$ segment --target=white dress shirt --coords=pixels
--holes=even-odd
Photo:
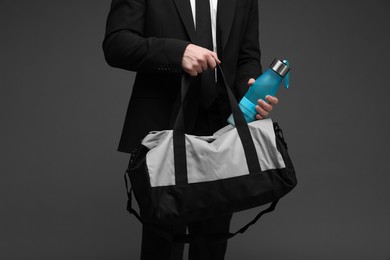
[[[217,8],[218,0],[209,0],[210,4],[211,25],[212,29],[212,34],[213,48],[214,52],[217,52],[216,33],[216,26],[217,12]],[[196,0],[190,0],[195,27],[196,29],[196,9],[195,4],[196,6]]]

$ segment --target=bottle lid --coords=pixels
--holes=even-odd
[[[290,69],[288,65],[287,65],[283,62],[277,59],[274,59],[274,60],[270,66],[270,68],[281,76],[283,77],[288,73]]]

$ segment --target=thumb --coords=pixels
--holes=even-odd
[[[255,81],[255,79],[253,78],[251,78],[249,79],[247,84],[249,85],[247,86],[252,86]]]

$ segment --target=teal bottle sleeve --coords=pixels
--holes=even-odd
[[[244,115],[245,119],[247,119],[247,122],[253,121],[254,120],[257,113],[255,107],[257,106],[254,104],[244,96],[241,100],[239,104],[239,106],[241,109]]]
[[[247,122],[251,122],[255,120],[255,117],[257,113],[255,107],[257,106],[254,104],[244,96],[241,100],[239,104],[239,106],[241,110],[246,121]],[[227,122],[235,127],[233,115],[230,115],[227,121],[229,121]]]

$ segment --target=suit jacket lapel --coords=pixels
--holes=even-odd
[[[226,45],[231,29],[235,13],[236,7],[236,1],[238,0],[218,0],[217,17],[217,27],[219,31],[219,34],[221,38],[221,48],[217,48],[223,51]]]
[[[190,0],[174,0],[177,10],[179,13],[182,21],[186,29],[191,41],[194,42],[195,40],[195,29],[192,12],[190,2]]]

